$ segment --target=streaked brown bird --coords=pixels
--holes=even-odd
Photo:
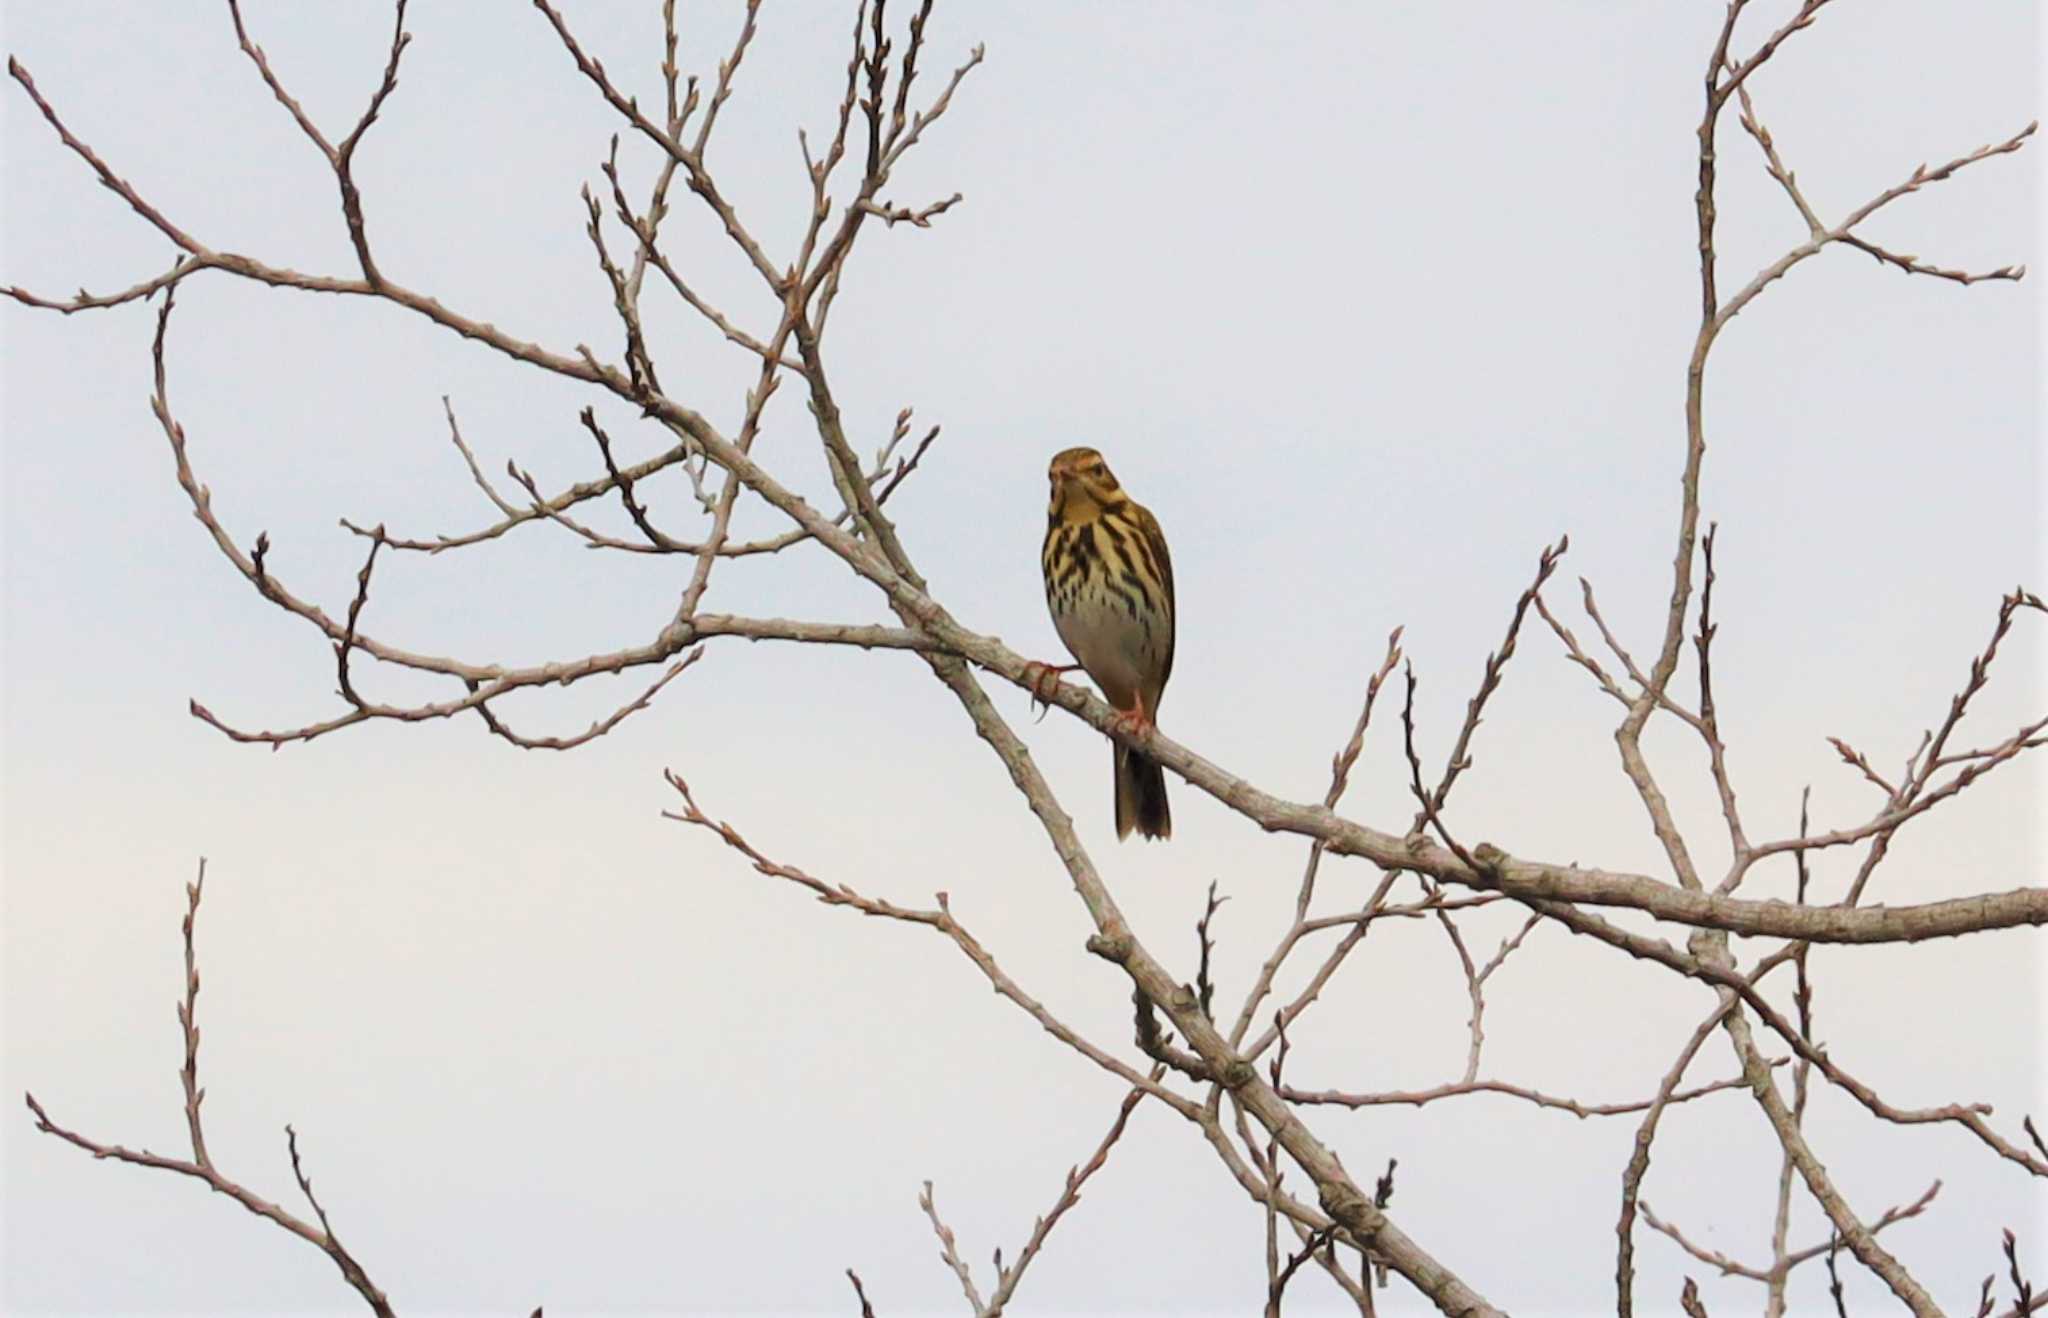
[[[1085,671],[1119,713],[1121,725],[1135,735],[1151,730],[1172,666],[1175,642],[1174,588],[1168,547],[1156,517],[1126,495],[1098,451],[1077,446],[1058,453],[1050,463],[1050,508],[1041,557],[1048,603],[1058,634],[1077,664],[1047,670],[1044,676],[1078,667]],[[1119,743],[1113,744],[1116,825],[1120,840],[1135,830],[1148,839],[1171,837],[1171,821],[1162,766],[1147,754]]]

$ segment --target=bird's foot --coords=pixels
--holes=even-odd
[[[1118,711],[1111,721],[1110,730],[1130,737],[1135,740],[1143,738],[1155,730],[1155,723],[1140,702],[1133,709]]]
[[[1080,664],[1052,665],[1036,661],[1027,661],[1023,675],[1032,697],[1032,703],[1041,718],[1050,704],[1052,694],[1057,691],[1061,674],[1079,670]]]

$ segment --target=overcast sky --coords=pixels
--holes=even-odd
[[[5,308],[5,1086],[97,1138],[180,1152],[177,917],[199,856],[211,859],[200,933],[210,1145],[225,1170],[289,1205],[288,1120],[342,1235],[405,1312],[851,1312],[850,1264],[887,1318],[961,1307],[914,1196],[927,1178],[971,1262],[1014,1251],[1109,1122],[1121,1090],[998,999],[945,939],[824,908],[669,821],[666,767],[776,859],[912,906],[938,891],[1024,987],[1089,1036],[1131,1054],[1125,983],[1082,949],[1087,920],[1035,823],[947,694],[909,657],[719,643],[648,712],[572,755],[516,752],[476,724],[360,728],[276,754],[232,744],[185,713],[192,697],[243,726],[284,727],[339,713],[330,650],[240,581],[193,520],[148,407],[149,308],[59,317]],[[926,91],[978,41],[989,56],[891,189],[906,203],[966,194],[932,229],[864,233],[827,343],[847,420],[870,450],[903,405],[945,433],[893,506],[910,550],[963,622],[1052,659],[1036,559],[1049,454],[1093,443],[1163,523],[1175,554],[1181,640],[1163,725],[1196,751],[1284,796],[1317,798],[1391,627],[1405,625],[1425,751],[1438,759],[1544,543],[1572,536],[1551,601],[1575,618],[1578,574],[1638,650],[1652,649],[1671,569],[1684,366],[1697,316],[1693,128],[1719,4],[1009,5],[950,3],[932,20]],[[1823,740],[1839,734],[1893,768],[1943,710],[2015,582],[2042,589],[2036,287],[1911,279],[1841,249],[1804,264],[1734,323],[1711,367],[1705,513],[1720,522],[1716,694],[1754,833],[1786,834],[1808,783],[1819,827],[1858,822],[1876,801]],[[488,470],[513,459],[555,488],[596,470],[575,410],[591,401],[636,458],[667,442],[624,410],[382,305],[265,290],[209,274],[180,291],[170,393],[223,523],[303,594],[341,611],[361,555],[338,517],[424,536],[493,519],[445,436],[445,394]],[[375,248],[392,277],[550,348],[619,352],[609,297],[581,229],[614,119],[531,8],[419,1],[400,86],[359,157]],[[352,272],[331,176],[239,52],[222,6],[14,0],[3,43],[109,164],[202,241],[308,271]],[[1633,1118],[1592,1121],[1469,1097],[1426,1108],[1307,1115],[1361,1176],[1398,1156],[1397,1221],[1492,1300],[1526,1314],[1612,1308],[1614,1219]],[[8,1312],[346,1312],[355,1307],[327,1259],[189,1182],[86,1159],[14,1111],[2,1123]],[[1759,107],[1824,218],[2025,122],[2039,104],[2033,5],[1834,5],[1755,80]],[[1940,945],[1816,951],[1818,1031],[1835,1056],[1901,1106],[1986,1101],[2009,1136],[2042,1092],[2039,937],[2012,931]],[[1149,1104],[1020,1292],[1027,1312],[1251,1313],[1263,1298],[1262,1219],[1189,1126]],[[541,526],[467,554],[384,561],[364,627],[408,648],[527,663],[641,642],[669,617],[688,563],[593,553]],[[1173,842],[1117,845],[1102,738],[999,691],[1146,943],[1189,977],[1203,889],[1220,882],[1220,992],[1234,1003],[1288,918],[1304,845],[1264,835],[1175,779]],[[1660,874],[1659,854],[1615,761],[1612,709],[1544,631],[1529,632],[1489,713],[1453,822],[1516,853]],[[1710,997],[1545,927],[1494,981],[1484,1074],[1606,1103],[1647,1097]],[[2009,1224],[2048,1275],[2041,1194],[1954,1129],[1899,1130],[1822,1093],[1811,1135],[1866,1220],[1944,1179],[1933,1209],[1885,1236],[1944,1304],[1967,1310]],[[1296,1034],[1298,1083],[1400,1089],[1455,1079],[1465,1054],[1463,982],[1441,933],[1420,924],[1377,933]],[[791,252],[806,201],[794,130],[829,131],[850,10],[770,4],[711,157],[770,252]],[[7,84],[2,283],[107,292],[162,269],[168,245],[96,182]],[[1667,1117],[1644,1197],[1711,1247],[1766,1262],[1777,1151],[1754,1103],[1721,1094]],[[2040,881],[2042,770],[2008,767],[1903,836],[1870,895],[1900,904]],[[1946,266],[2042,262],[2034,149],[1980,166],[1883,212],[1871,236]],[[374,87],[390,31],[379,5],[245,3],[279,76],[337,138]],[[883,618],[844,568],[817,554],[721,567],[707,606],[752,615]],[[1731,116],[1721,136],[1724,288],[1805,237]],[[731,429],[752,365],[650,288],[650,324],[668,390]],[[658,103],[659,5],[569,4],[578,34],[649,105]],[[671,256],[737,319],[766,333],[773,305],[680,193]],[[1984,745],[2042,708],[2043,620],[2023,617],[1968,729]],[[1409,818],[1396,723],[1383,707],[1347,809],[1396,832]],[[1760,1303],[1639,1227],[1640,1304],[1668,1310],[1688,1269],[1720,1314]],[[797,389],[783,390],[758,452],[815,500],[829,494]],[[1684,819],[1720,836],[1700,756],[1669,727],[1650,740]],[[629,689],[528,696],[506,709],[532,731],[575,732]],[[737,26],[726,5],[686,6],[685,62],[710,70]],[[1355,900],[1374,872],[1332,863],[1326,899]],[[1791,6],[1758,0],[1737,45],[1751,47]],[[644,491],[678,529],[695,530],[673,481]],[[394,700],[449,691],[362,671]],[[621,155],[636,193],[654,162],[632,142]],[[1816,880],[1832,901],[1850,862],[1829,857]],[[1483,955],[1515,920],[1470,921]],[[1733,1073],[1717,1038],[1691,1076]],[[1794,1238],[1826,1237],[1802,1201]],[[1825,1302],[1809,1268],[1794,1308]],[[1309,1276],[1301,1312],[1334,1298]]]

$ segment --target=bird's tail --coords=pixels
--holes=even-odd
[[[1121,841],[1134,830],[1147,839],[1170,839],[1172,827],[1163,768],[1157,761],[1141,752],[1116,743],[1113,747],[1117,833]]]

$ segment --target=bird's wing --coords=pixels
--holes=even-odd
[[[1172,566],[1166,539],[1156,517],[1143,505],[1134,505],[1134,510],[1147,545],[1158,563],[1167,606],[1167,643],[1159,684],[1162,689],[1171,673],[1175,646],[1176,624],[1176,605]]]

